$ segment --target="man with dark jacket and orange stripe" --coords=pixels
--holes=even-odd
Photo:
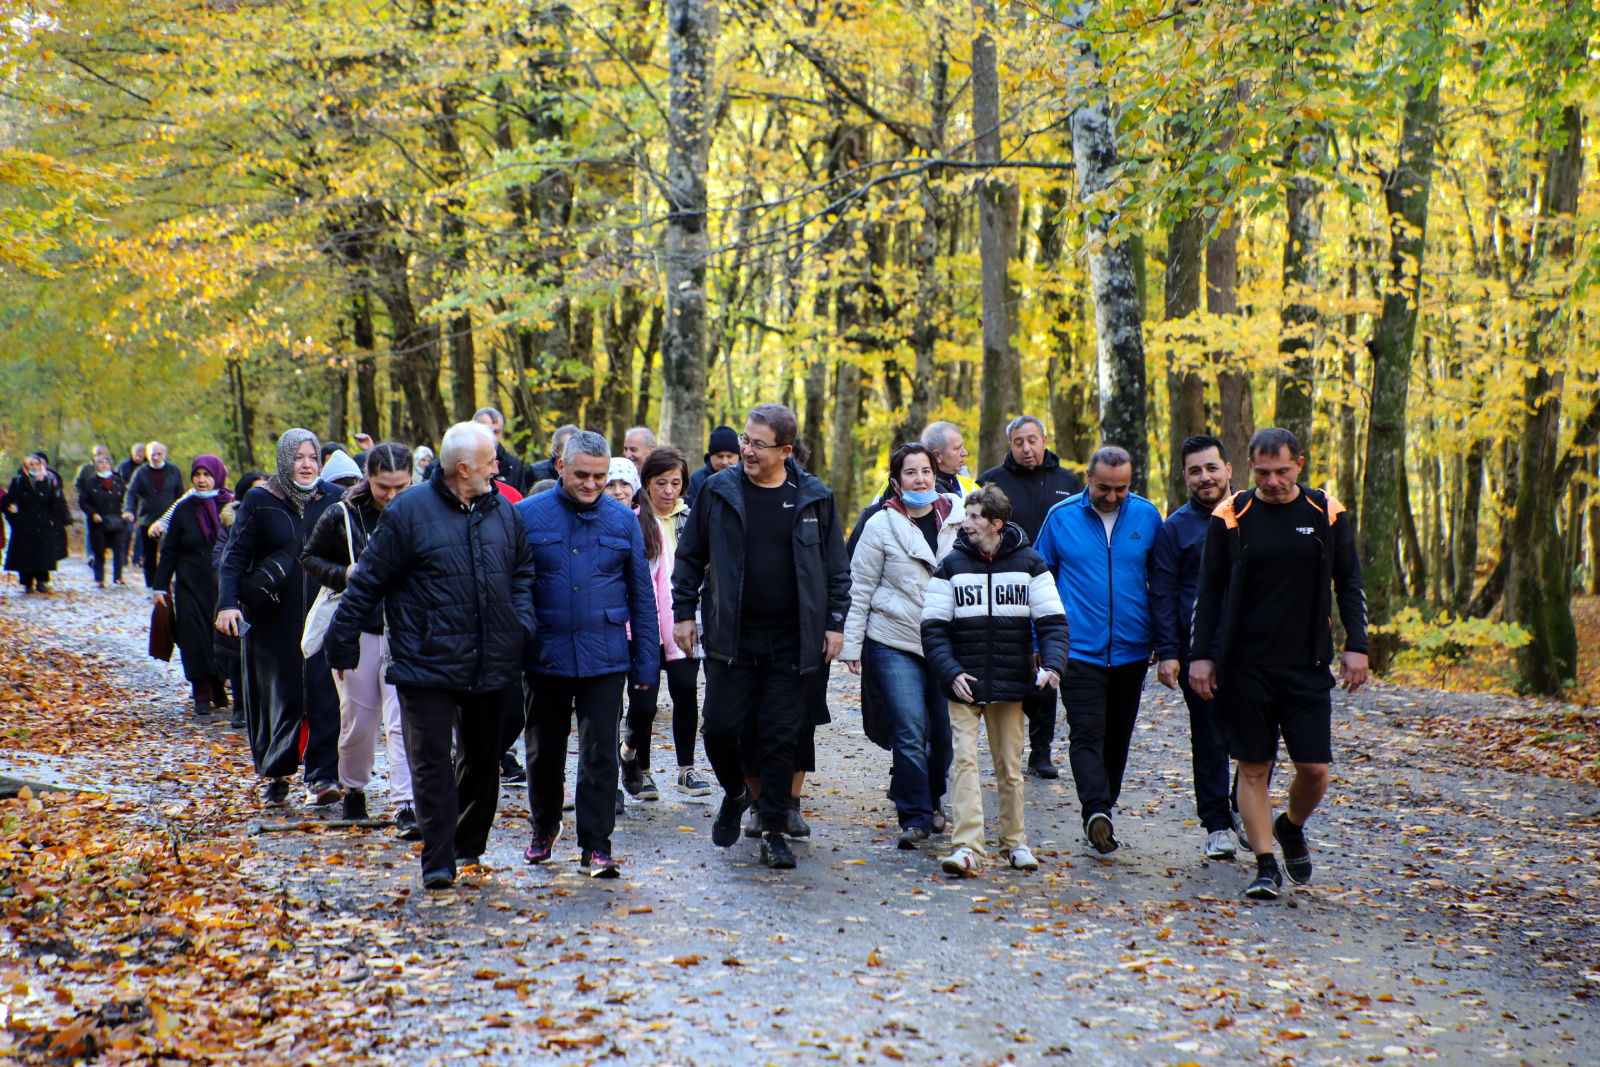
[[[1305,462],[1298,440],[1285,429],[1258,430],[1249,443],[1249,457],[1256,488],[1228,496],[1214,510],[1208,527],[1189,638],[1190,684],[1204,700],[1218,694],[1230,750],[1239,768],[1238,804],[1247,834],[1256,851],[1257,876],[1244,895],[1259,899],[1277,899],[1283,883],[1270,841],[1276,837],[1291,881],[1308,884],[1313,868],[1303,827],[1327,790],[1331,757],[1331,704],[1333,644],[1330,623],[1333,593],[1347,634],[1341,665],[1342,686],[1352,693],[1368,680],[1365,601],[1350,517],[1339,502],[1326,493],[1297,484]],[[1295,766],[1287,810],[1273,821],[1268,786],[1280,734]]]

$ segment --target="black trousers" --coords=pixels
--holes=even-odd
[[[133,536],[137,539],[142,551],[142,557],[141,562],[146,588],[153,588],[153,584],[158,568],[159,539],[149,536],[149,526],[137,526]]]
[[[1204,700],[1192,689],[1187,681],[1189,664],[1180,661],[1179,677],[1181,689],[1188,709],[1191,729],[1192,769],[1196,801],[1197,817],[1208,833],[1231,829],[1230,797],[1230,761],[1226,734],[1219,717],[1216,700]]]
[[[1119,797],[1148,663],[1144,660],[1107,667],[1070,659],[1060,688],[1069,731],[1069,757],[1084,821],[1096,813],[1110,814]]]
[[[1035,689],[1022,699],[1023,710],[1027,720],[1031,753],[1048,755],[1055,736],[1057,712],[1056,708],[1057,690],[1047,686],[1042,692]]]
[[[615,797],[619,773],[619,711],[627,675],[621,672],[580,678],[532,674],[526,675],[527,703],[526,741],[531,822],[540,833],[552,833],[561,821],[567,747],[575,716],[580,741],[575,801],[579,849],[611,850],[611,836],[615,826]]]
[[[443,868],[455,873],[457,858],[483,855],[499,798],[499,765],[505,721],[520,717],[521,686],[485,693],[397,686],[403,730],[413,782],[413,805],[422,834],[421,870],[425,873]],[[451,761],[452,739],[456,739],[456,757]]]
[[[744,792],[746,767],[741,751],[741,737],[750,726],[758,743],[759,763],[749,768],[762,781],[759,807],[764,829],[780,832],[785,824],[796,759],[796,746],[808,721],[804,705],[805,680],[798,672],[798,631],[793,627],[783,630],[746,632],[733,663],[706,659],[707,684],[704,732],[706,754],[721,787],[732,797]]]
[[[125,528],[115,533],[106,533],[96,524],[91,524],[88,533],[88,551],[92,572],[97,583],[105,580],[106,553],[109,551],[113,568],[113,577],[115,581],[123,580],[124,556],[128,534]]]
[[[700,661],[689,657],[668,661],[663,649],[661,667],[666,675],[668,689],[673,706],[673,734],[677,765],[683,767],[693,766],[695,739],[699,724],[697,681]],[[659,672],[653,684],[646,689],[628,688],[627,744],[636,751],[640,769],[650,770],[650,748],[660,688]]]

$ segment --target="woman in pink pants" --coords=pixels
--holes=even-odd
[[[362,623],[360,666],[334,679],[340,700],[339,776],[344,792],[344,819],[367,819],[366,791],[372,773],[380,724],[386,731],[391,800],[400,807],[395,819],[402,839],[420,840],[420,832],[412,807],[412,783],[400,719],[400,708],[394,687],[382,680],[387,652],[382,605]],[[384,442],[367,453],[365,477],[349,489],[339,506],[327,510],[315,525],[300,559],[307,574],[325,587],[341,594],[387,504],[412,484],[413,456],[404,445]]]

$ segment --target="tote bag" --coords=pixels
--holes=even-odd
[[[318,653],[322,648],[327,630],[343,594],[324,586],[319,591],[312,604],[305,621],[301,643],[302,655],[308,659]],[[340,503],[343,512],[348,554],[352,564],[355,560],[348,505]]]

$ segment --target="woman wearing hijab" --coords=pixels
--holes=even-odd
[[[247,727],[257,772],[267,779],[266,803],[279,807],[288,801],[289,780],[303,761],[307,803],[323,806],[343,799],[338,784],[339,707],[331,673],[321,652],[307,660],[300,649],[305,617],[318,589],[298,562],[306,541],[320,516],[339,501],[341,489],[321,480],[317,436],[299,427],[284,433],[277,446],[275,476],[246,494],[236,515],[221,572],[216,629],[228,635],[240,635],[244,665]]]
[[[11,530],[6,554],[5,569],[17,572],[24,592],[49,593],[49,577],[60,559],[58,544],[72,521],[58,481],[51,475],[43,456],[37,453],[28,456],[23,469],[14,477],[4,497],[4,513]]]
[[[226,487],[227,468],[219,457],[209,454],[196,457],[191,466],[191,491],[175,507],[166,521],[168,527],[161,538],[152,599],[163,603],[171,595],[176,618],[175,641],[180,651],[185,675],[192,688],[193,712],[198,717],[208,716],[212,707],[227,707],[228,700],[214,648],[212,624],[217,597],[217,578],[211,555],[221,530],[220,508],[232,502],[232,494]]]
[[[114,585],[124,586],[123,561],[129,530],[121,512],[127,485],[113,465],[109,451],[94,456],[92,471],[78,481],[78,502],[87,524],[87,546],[96,584],[105,587],[105,556],[109,549],[113,568]]]

